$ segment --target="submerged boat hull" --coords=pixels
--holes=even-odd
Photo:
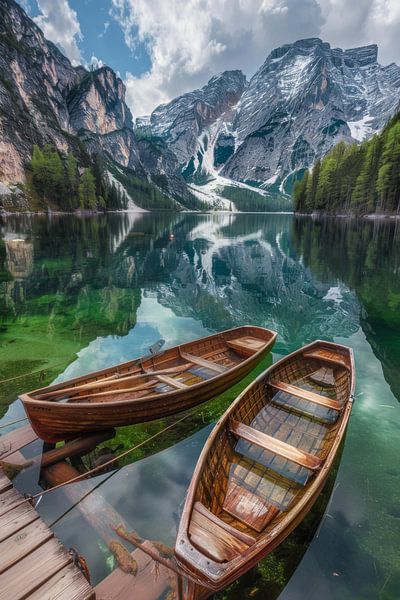
[[[239,381],[253,369],[269,352],[276,339],[276,333],[257,327],[241,327],[217,334],[169,349],[163,353],[152,358],[139,359],[58,384],[37,390],[20,396],[33,429],[43,439],[51,442],[73,438],[83,433],[148,421],[175,414],[200,404],[221,393]],[[120,390],[113,395],[100,383],[118,371],[119,377],[136,377],[146,382],[143,366],[148,377],[155,371],[162,373],[189,359],[182,359],[182,355],[200,359],[205,354],[220,351],[219,355],[234,356],[234,341],[241,338],[258,340],[256,351],[245,352],[241,360],[221,372],[217,372],[209,379],[187,386],[178,379],[171,381],[171,377],[159,376],[180,388],[153,394],[147,392],[142,397],[137,393],[130,394]],[[55,401],[63,397],[63,390],[91,386],[92,397],[87,402],[84,395],[75,395],[72,401],[63,402]],[[199,370],[202,366],[191,364],[191,371],[195,365]],[[51,395],[52,399],[41,399]],[[228,349],[227,343],[232,344]]]
[[[315,342],[274,364],[249,385],[219,420],[205,445],[194,472],[183,510],[175,548],[176,557],[180,566],[191,580],[214,591],[224,588],[250,569],[271,552],[300,524],[317,499],[327,479],[344,436],[351,412],[355,381],[353,353],[344,346],[323,342]],[[294,373],[299,385],[317,378],[320,394],[312,393],[309,388],[296,388],[288,382]],[[311,369],[305,378],[296,365],[296,357]],[[287,382],[281,388],[292,393],[280,391],[277,374]],[[326,373],[330,368],[337,379],[332,384]],[[316,408],[314,414],[302,412],[309,404]],[[304,451],[306,441],[313,448],[313,452]],[[336,393],[339,401],[329,397],[327,391]],[[292,478],[302,478],[306,479],[301,485]],[[311,400],[304,401],[300,397],[300,393]],[[329,420],[324,422],[324,410]],[[265,434],[275,429],[277,434]],[[336,363],[335,353],[340,353]],[[287,404],[281,400],[283,393]]]

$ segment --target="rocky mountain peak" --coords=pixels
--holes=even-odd
[[[67,99],[67,103],[70,116],[70,122],[73,129],[76,133],[81,129],[86,129],[94,133],[106,134],[119,129],[128,128],[132,129],[133,125],[131,112],[125,103],[125,87],[122,81],[111,68],[104,66],[94,71],[88,72],[80,79],[69,93]]]

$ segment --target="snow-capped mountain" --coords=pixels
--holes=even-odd
[[[153,133],[164,138],[177,157],[182,173],[190,182],[201,183],[218,176],[263,187],[282,182],[292,173],[312,165],[316,158],[324,155],[337,141],[359,142],[379,130],[398,107],[400,96],[400,67],[393,63],[385,67],[377,62],[377,46],[373,45],[347,50],[334,48],[316,37],[281,46],[274,50],[247,84],[241,71],[226,72],[214,78],[203,88],[184,95],[155,109],[150,118],[150,125]]]
[[[226,159],[222,160],[221,156],[229,152],[233,146],[232,127],[232,121],[235,115],[235,107],[242,95],[247,85],[246,78],[240,70],[227,71],[215,76],[202,88],[185,94],[164,105],[157,107],[151,115],[150,120],[151,131],[154,135],[162,137],[168,142],[168,146],[175,154],[181,167],[182,172],[187,179],[200,179],[202,171],[211,174],[214,164],[222,164]]]

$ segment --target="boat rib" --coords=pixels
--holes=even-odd
[[[188,490],[176,540],[175,553],[179,565],[191,580],[214,591],[218,591],[234,581],[276,548],[303,519],[314,503],[325,483],[344,436],[351,411],[355,382],[354,362],[351,348],[324,341],[316,341],[277,362],[263,373],[242,392],[217,423],[201,453]],[[321,370],[321,362],[325,363],[322,380],[314,375]],[[303,399],[307,406],[303,410]]]

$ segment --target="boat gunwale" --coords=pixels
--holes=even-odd
[[[250,325],[245,325],[219,332],[178,345],[166,349],[165,352],[182,349],[192,345],[196,342],[203,343],[225,334],[250,328],[269,333],[271,338],[265,340],[264,345],[254,353],[237,364],[223,372],[203,381],[197,383],[184,389],[171,390],[164,393],[153,394],[137,398],[128,398],[124,400],[112,400],[105,402],[81,402],[73,404],[69,402],[61,403],[54,400],[41,400],[33,397],[34,394],[56,391],[58,389],[62,390],[68,384],[74,384],[91,378],[101,374],[105,374],[125,366],[132,365],[142,360],[151,360],[151,356],[145,358],[141,357],[97,371],[52,385],[19,395],[20,399],[24,405],[44,408],[52,406],[62,411],[76,409],[102,407],[106,405],[111,405],[116,407],[145,402],[150,402],[155,399],[165,399],[172,395],[175,397],[185,394],[190,390],[195,390],[202,389],[208,385],[221,380],[231,373],[248,364],[261,354],[266,352],[266,348],[271,349],[275,342],[277,337],[277,332],[267,328]]]
[[[353,349],[344,345],[324,340],[316,340],[283,357],[269,367],[248,385],[228,408],[216,423],[198,459],[187,494],[180,522],[175,545],[175,555],[179,564],[187,576],[198,584],[209,587],[212,591],[218,591],[234,581],[252,567],[256,565],[261,558],[276,548],[297,526],[312,507],[324,485],[337,454],[338,448],[343,441],[353,404],[353,399],[356,381],[354,355]],[[286,513],[273,529],[265,536],[261,533],[256,541],[246,550],[229,561],[219,562],[208,557],[198,550],[190,540],[188,533],[198,485],[206,465],[207,456],[216,438],[229,420],[231,414],[251,388],[261,382],[268,379],[271,372],[285,362],[302,354],[310,348],[323,344],[342,349],[348,354],[350,364],[348,369],[350,378],[349,395],[344,404],[334,441],[320,469],[308,486],[303,495]],[[193,570],[187,565],[199,564],[203,559],[211,567],[207,572],[201,569]],[[185,560],[190,548],[191,562]],[[184,548],[187,552],[180,553],[180,546]]]

